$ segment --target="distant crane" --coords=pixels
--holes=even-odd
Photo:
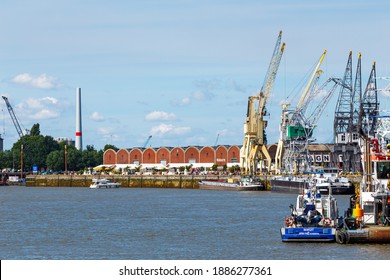
[[[266,146],[266,139],[265,130],[267,125],[267,121],[263,119],[267,114],[266,104],[270,96],[277,72],[285,46],[285,43],[281,44],[282,31],[280,31],[268,69],[267,73],[264,80],[263,85],[257,96],[249,96],[248,101],[247,114],[244,126],[244,139],[243,146],[241,150],[241,169],[244,174],[253,175],[257,171],[258,163],[261,161],[265,161],[269,173],[271,164],[271,158]],[[257,111],[255,104],[257,101]]]
[[[10,115],[16,129],[18,133],[20,139],[21,138],[24,136],[24,134],[21,128],[17,118],[11,105],[9,102],[7,97],[6,96],[2,96],[5,102]]]
[[[214,146],[217,146],[220,134],[218,133],[216,138]]]
[[[152,137],[152,135],[149,135],[146,141],[143,146],[143,148],[147,148],[146,147],[150,141],[150,140]]]
[[[23,176],[23,171],[24,153],[24,149],[28,148],[27,147],[23,140],[24,133],[23,132],[18,121],[13,109],[6,96],[2,96],[5,102],[10,115],[16,129],[20,138],[22,143],[21,146],[21,173],[20,177],[22,180]]]

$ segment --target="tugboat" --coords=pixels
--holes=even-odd
[[[280,229],[281,237],[283,242],[308,242],[335,242],[336,227],[338,216],[338,211],[337,200],[332,195],[331,189],[326,196],[322,194],[313,184],[309,188],[305,189],[303,194],[297,196],[296,206],[290,205],[291,215],[285,218],[285,226]]]
[[[390,243],[390,183],[389,179],[390,173],[390,145],[385,142],[380,145],[378,139],[366,137],[363,140],[363,163],[364,175],[360,187],[360,191],[355,195],[350,197],[350,206],[346,213],[341,226],[336,230],[336,242],[341,244],[354,243]]]

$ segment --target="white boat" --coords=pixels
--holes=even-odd
[[[312,241],[317,242],[331,242],[335,241],[336,228],[338,219],[338,211],[337,200],[332,195],[330,190],[327,195],[322,194],[315,186],[304,190],[304,193],[297,196],[296,205],[290,205],[291,215],[285,218],[285,226],[280,229],[282,241],[287,242],[291,241],[300,242]]]
[[[92,178],[92,183],[90,186],[91,189],[106,188],[118,188],[120,185],[120,183],[115,182],[111,182],[109,179],[105,178],[100,178],[98,179],[94,178],[93,180]]]
[[[327,192],[329,188],[332,190],[332,194],[336,195],[337,194],[355,194],[355,189],[351,181],[346,177],[340,176],[338,168],[324,168],[319,171],[315,172],[315,173],[311,179],[312,183],[314,183],[321,192]]]

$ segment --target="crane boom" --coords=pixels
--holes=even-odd
[[[330,78],[315,92],[322,92],[327,85],[331,82],[334,82],[334,85],[332,87],[326,94],[321,101],[314,110],[312,114],[311,114],[309,118],[308,116],[309,124],[314,127],[317,123],[324,110],[336,89],[338,85],[343,85],[342,80],[337,78]]]
[[[147,148],[146,147],[152,137],[152,135],[149,135],[149,136],[144,144],[143,148]]]
[[[13,109],[6,96],[2,96],[5,102],[10,115],[16,129],[19,135],[19,138],[22,138],[24,135],[19,123]]]
[[[298,109],[302,106],[305,99],[306,99],[307,95],[309,92],[313,81],[318,72],[319,68],[321,65],[324,59],[327,52],[326,50],[325,50],[322,55],[312,75],[310,80],[305,89],[297,106]]]
[[[282,48],[281,46],[280,48],[281,42],[282,31],[280,31],[274,50],[268,69],[267,73],[264,80],[259,96],[260,97],[258,107],[258,112],[262,114],[263,115],[265,114],[265,110],[266,104],[268,100],[274,83],[277,72],[285,46],[285,43],[282,44]]]

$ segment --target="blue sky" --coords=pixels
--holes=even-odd
[[[377,61],[377,76],[390,77],[389,37],[390,17],[390,3],[386,1],[304,1],[276,1],[248,0],[232,1],[146,0],[142,1],[40,0],[33,1],[3,0],[0,5],[0,94],[8,97],[22,126],[28,130],[35,123],[40,123],[41,134],[75,139],[75,117],[76,87],[82,88],[83,144],[100,149],[107,143],[123,148],[143,146],[149,135],[153,136],[149,144],[154,147],[166,146],[215,145],[218,134],[218,144],[242,144],[244,123],[248,96],[256,94],[262,86],[278,33],[281,29],[286,47],[279,69],[272,94],[267,106],[270,113],[267,131],[269,142],[277,142],[282,100],[289,97],[293,106],[300,94],[298,84],[318,60],[324,50],[328,51],[323,67],[323,81],[330,76],[342,78],[349,51],[353,51],[355,68],[358,52],[362,53],[363,88],[367,82],[372,62]],[[338,90],[320,120],[315,134],[319,142],[332,142],[333,118]],[[7,150],[19,137],[2,99],[2,121],[0,129]],[[388,104],[382,95],[382,108]]]

